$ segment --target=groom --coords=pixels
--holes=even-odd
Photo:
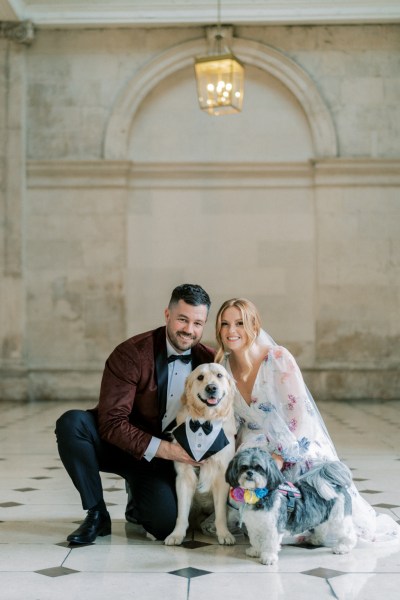
[[[155,539],[164,539],[174,529],[177,513],[174,461],[197,464],[182,447],[168,441],[168,431],[174,426],[186,377],[200,364],[214,361],[214,350],[200,343],[211,303],[208,295],[199,285],[183,284],[173,290],[169,304],[165,311],[165,326],[134,336],[117,346],[106,361],[98,405],[89,411],[69,410],[56,421],[56,433],[59,453],[62,461],[81,497],[83,508],[88,511],[85,521],[66,539],[73,544],[93,543],[97,536],[111,534],[111,521],[103,498],[100,471],[118,474],[126,480],[131,491],[128,519],[141,524]]]

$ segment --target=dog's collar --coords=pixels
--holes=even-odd
[[[230,487],[230,497],[234,500],[239,503],[251,504],[255,504],[267,496],[270,491],[266,488],[262,488],[248,489],[240,487]]]
[[[230,498],[239,503],[254,505],[266,498],[269,492],[268,488],[262,488],[248,489],[240,487],[231,488],[230,489]],[[301,492],[293,483],[286,481],[277,488],[278,491],[287,497],[288,504],[287,507],[288,512],[292,512],[294,509],[296,499],[301,498]]]

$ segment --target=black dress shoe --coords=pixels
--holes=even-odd
[[[105,536],[111,534],[111,520],[108,512],[103,512],[93,509],[88,511],[86,518],[78,528],[67,537],[67,541],[73,544],[89,544],[94,542],[97,536]]]

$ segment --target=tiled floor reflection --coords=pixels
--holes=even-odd
[[[399,598],[400,580],[400,548],[393,544],[369,545],[360,543],[350,555],[334,556],[329,549],[286,546],[281,550],[279,566],[267,567],[245,556],[247,538],[238,535],[236,547],[221,547],[212,539],[193,531],[182,547],[166,547],[162,543],[149,541],[140,527],[124,522],[125,497],[124,481],[114,475],[103,475],[105,496],[113,522],[113,535],[99,539],[92,545],[71,548],[64,540],[84,516],[78,496],[59,462],[53,430],[56,418],[72,405],[48,402],[40,404],[0,403],[0,600],[103,600],[145,599],[150,600],[241,600],[255,597],[270,600],[292,598],[296,599],[393,600]],[[351,468],[357,485],[363,496],[380,512],[385,512],[400,520],[400,402],[330,402],[319,405],[340,455]]]

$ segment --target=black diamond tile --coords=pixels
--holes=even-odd
[[[321,567],[319,568],[313,569],[309,571],[305,571],[301,573],[303,574],[328,579],[336,577],[347,573]]]
[[[310,544],[306,542],[302,542],[304,543],[290,544],[286,544],[289,546],[305,549],[312,550],[319,548],[324,547],[323,545],[318,545],[320,546]]]
[[[92,546],[94,545],[93,543],[83,544],[77,544],[71,543],[67,541],[66,541],[55,544],[55,545],[72,549],[80,547],[78,548],[80,548],[88,546]]]
[[[63,468],[60,466],[53,466],[51,467],[45,467],[46,470],[58,470]]]
[[[30,479],[40,480],[47,479],[51,479],[51,477],[45,476],[36,476],[38,477],[33,477]]]
[[[382,493],[381,491],[365,489],[363,490],[358,490],[362,493],[374,494],[378,493]]]
[[[392,508],[398,508],[400,505],[397,505],[385,503],[381,503],[373,505],[374,507],[385,508],[391,509]]]
[[[65,541],[63,542],[59,542],[61,543],[53,544],[61,547],[67,547],[68,549],[69,545],[69,542]]]
[[[111,492],[124,491],[118,488],[104,488],[104,491]]]
[[[213,545],[209,543],[192,540],[190,541],[184,542],[180,545],[182,546],[189,549],[196,549],[198,548]]]
[[[366,478],[358,478],[354,477],[353,480],[353,481],[357,481],[359,482],[364,481],[368,481],[368,479]]]
[[[174,571],[169,572],[170,574],[179,576],[184,577],[188,579],[208,574],[212,573],[211,572],[191,567],[188,567]]]
[[[14,489],[14,491],[25,492],[32,491],[36,491],[37,489],[38,488],[34,488],[26,487],[27,488],[22,488]]]
[[[96,544],[92,543],[78,544],[71,542],[67,542],[67,547],[72,549],[76,548],[80,548],[88,546],[92,546]]]
[[[23,505],[22,503],[14,502],[3,502],[5,503],[0,503],[0,507],[1,507],[5,508],[18,506]]]
[[[76,570],[75,570],[64,567],[53,567],[55,568],[51,568],[35,571],[36,573],[50,577],[57,577],[71,574],[81,572]]]

